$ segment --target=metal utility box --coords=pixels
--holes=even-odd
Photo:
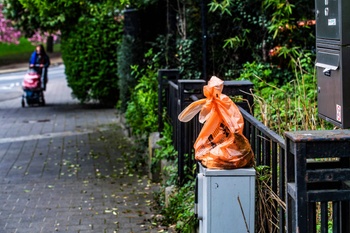
[[[349,64],[350,58],[350,14],[348,13],[350,9],[350,1],[340,0],[316,0],[316,53],[317,63],[316,61],[318,92],[318,112],[320,117],[341,128],[350,128],[350,90],[350,68]]]
[[[256,173],[254,168],[247,168],[228,170],[207,169],[200,165],[200,171],[197,176],[197,196],[196,213],[199,220],[199,233],[206,233],[249,232],[254,233],[255,213],[255,179]]]

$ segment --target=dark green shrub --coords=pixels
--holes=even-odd
[[[178,40],[177,49],[178,53],[177,54],[179,68],[180,74],[182,79],[198,79],[201,77],[200,60],[198,59],[198,55],[196,47],[198,43],[198,40],[194,39],[193,40],[189,39]]]
[[[117,50],[118,42],[121,37],[121,24],[115,20],[116,17],[110,12],[104,9],[96,9],[92,15],[86,15],[81,17],[77,25],[72,26],[75,28],[67,32],[62,32],[62,55],[66,68],[66,72],[68,84],[72,89],[74,96],[82,102],[90,100],[97,100],[101,103],[108,104],[115,104],[119,96],[117,69]]]
[[[142,56],[143,56],[140,43],[138,39],[132,36],[125,35],[122,40],[121,44],[118,50],[118,60],[117,64],[118,66],[118,70],[119,82],[118,82],[120,94],[120,108],[123,113],[127,109],[127,104],[130,99],[130,95],[136,84],[135,78],[132,72],[131,66],[136,64],[140,64]]]

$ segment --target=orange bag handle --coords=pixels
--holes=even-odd
[[[208,83],[208,85],[203,86],[203,92],[207,99],[202,99],[192,103],[188,106],[179,114],[178,119],[183,122],[187,122],[191,120],[198,112],[200,112],[199,119],[199,123],[204,123],[213,113],[215,111],[220,114],[222,118],[231,131],[232,132],[237,132],[242,133],[244,123],[243,118],[239,110],[229,97],[223,94],[222,93],[224,81],[214,76],[213,76]]]
[[[224,81],[223,81],[218,78],[214,76],[213,76],[208,83],[208,85],[205,85],[203,88],[204,95],[206,96],[206,99],[202,99],[194,102],[192,103],[187,107],[179,114],[178,119],[183,122],[187,122],[193,118],[198,112],[201,112],[199,117],[199,121],[200,123],[204,123],[210,116],[213,109],[212,102],[216,94],[221,94],[221,93],[223,86]],[[216,88],[216,92],[214,91]]]
[[[182,122],[187,122],[191,120],[202,108],[206,101],[206,99],[203,99],[196,101],[192,103],[188,106],[179,114],[178,119]]]

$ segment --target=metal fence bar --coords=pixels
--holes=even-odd
[[[158,71],[158,132],[162,132],[164,125],[162,117],[163,115],[164,106],[166,107],[167,111],[171,110],[170,101],[168,101],[170,96],[169,85],[169,81],[175,81],[175,82],[179,79],[180,75],[178,69],[162,69]],[[170,116],[172,115],[167,114]]]
[[[178,132],[177,137],[178,147],[178,165],[179,183],[180,185],[185,183],[187,179],[185,176],[185,168],[191,169],[191,168],[195,163],[193,156],[191,154],[192,150],[191,148],[193,141],[186,132],[193,131],[193,129],[190,129],[188,124],[183,123],[177,120],[177,127]],[[177,104],[177,112],[176,116],[178,116],[189,104],[193,102],[191,99],[191,95],[196,95],[201,96],[204,84],[205,84],[205,80],[178,80],[178,94],[179,98]]]
[[[178,150],[178,140],[177,142],[178,134],[179,132],[175,129],[177,129],[177,111],[178,93],[178,85],[172,81],[169,81],[169,98],[166,100],[168,101],[167,104],[168,108],[167,109],[168,116],[171,126],[172,124],[173,132],[172,139],[175,150]]]
[[[271,180],[269,184],[271,189],[282,202],[285,202],[285,185],[284,160],[285,142],[283,138],[268,128],[250,114],[243,108],[239,107],[245,121],[245,127],[249,129],[253,133],[245,134],[245,135],[251,144],[256,157],[257,166],[269,166],[271,173]],[[271,224],[266,220],[265,224],[261,224],[265,227],[264,232],[278,232],[282,233],[285,232],[285,211],[284,206],[280,205],[278,201],[273,201],[270,206],[272,209]],[[277,205],[277,209],[272,207]]]
[[[285,144],[280,144],[280,142],[273,142],[277,145],[279,153],[279,156],[276,156],[278,160],[278,170],[277,167],[272,171],[275,172],[279,174],[279,178],[277,182],[278,184],[277,190],[278,196],[282,199],[285,204],[286,202],[286,190],[285,169]],[[278,211],[279,209],[279,225],[278,223],[279,231],[281,233],[286,232],[286,220],[285,215],[286,211],[285,207],[279,206]]]

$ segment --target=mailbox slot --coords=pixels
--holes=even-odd
[[[323,68],[326,70],[334,70],[332,71],[338,70],[340,62],[340,55],[338,50],[326,50],[328,49],[323,50],[319,49],[318,51],[317,49],[317,58],[316,67]]]

